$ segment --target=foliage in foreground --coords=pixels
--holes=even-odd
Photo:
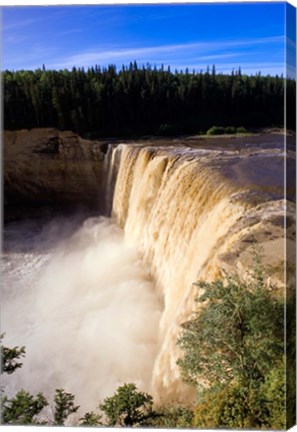
[[[32,425],[45,424],[37,420],[37,418],[40,413],[48,404],[46,399],[42,393],[38,393],[35,397],[22,389],[23,390],[18,391],[14,398],[10,399],[6,396],[1,397],[1,405],[2,423],[6,424],[23,425]]]
[[[70,393],[65,392],[64,389],[56,389],[54,400],[55,404],[54,417],[54,425],[64,425],[65,420],[71,415],[71,414],[76,413],[79,408],[79,406],[75,405],[74,402],[75,396]]]
[[[14,397],[10,399],[4,394],[1,398],[1,423],[15,425],[48,425],[59,426],[64,425],[69,416],[77,411],[79,407],[74,405],[74,400],[75,396],[66,392],[62,389],[56,389],[54,399],[53,414],[53,418],[48,420],[44,420],[42,415],[43,411],[49,404],[49,403],[43,394],[39,393],[35,396],[31,394],[23,389],[21,389]],[[81,420],[85,421],[85,417]]]
[[[147,420],[154,415],[152,407],[153,403],[153,398],[149,394],[137,391],[137,388],[135,384],[124,384],[123,386],[119,387],[114,395],[105,399],[104,403],[100,405],[101,410],[104,412],[107,418],[109,426],[125,426],[129,427],[136,426],[140,426],[144,424],[146,420]]]
[[[4,334],[1,334],[0,338],[1,346],[1,373],[5,373],[10,374],[14,372],[14,371],[22,366],[22,363],[18,361],[20,358],[25,356],[25,347],[19,347],[9,348],[5,346],[2,345],[2,341],[4,337]]]
[[[284,353],[284,304],[272,296],[271,290],[265,285],[263,273],[259,267],[251,275],[250,282],[245,283],[237,277],[228,277],[225,286],[221,280],[210,283],[201,282],[196,285],[205,291],[195,300],[204,305],[195,313],[193,319],[183,324],[183,329],[178,342],[184,354],[178,361],[183,380],[188,383],[197,387],[198,404],[195,410],[194,423],[195,427],[256,428],[285,428],[285,387],[284,376],[285,372]]]
[[[155,417],[151,418],[147,426],[161,428],[193,428],[193,418],[194,414],[192,409],[189,407],[174,404],[170,406],[162,406],[157,408]]]
[[[182,427],[191,426],[192,412],[184,407],[163,407],[153,410],[153,400],[152,396],[146,393],[139,391],[134,383],[128,383],[119,387],[113,396],[105,398],[102,404],[98,405],[102,413],[88,412],[77,421],[73,422],[79,426],[118,426],[129,427],[144,426],[173,427],[177,426]],[[68,393],[63,389],[56,389],[52,406],[52,414],[46,421],[44,410],[50,404],[42,393],[39,393],[35,396],[22,389],[15,394],[11,399],[6,396],[1,388],[2,395],[1,398],[1,423],[9,425],[46,425],[59,426],[64,425],[71,419],[71,415],[77,413],[79,406],[75,404],[75,395]],[[3,365],[10,365],[2,369],[2,373],[11,373],[21,366],[17,361],[22,353],[23,356],[25,351],[23,347],[18,347],[10,348],[2,346]],[[101,420],[104,415],[105,422]]]

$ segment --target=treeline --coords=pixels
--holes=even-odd
[[[171,72],[170,68],[140,67],[134,62],[118,71],[112,64],[107,68],[93,67],[86,70],[79,68],[58,71],[42,69],[34,71],[3,71],[4,91],[4,129],[15,129],[41,127],[56,127],[62,130],[70,129],[88,137],[153,134],[204,133],[213,125],[252,128],[276,126],[284,127],[284,101],[285,81],[287,86],[287,100],[289,106],[287,124],[289,128],[295,129],[295,81],[281,77],[243,75],[240,69],[229,75],[218,74],[214,67],[203,73],[188,70]]]

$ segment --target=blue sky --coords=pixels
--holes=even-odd
[[[135,60],[140,64],[170,65],[173,70],[186,68],[199,70],[215,64],[217,71],[228,73],[240,66],[244,74],[254,74],[260,71],[264,75],[287,74],[284,67],[285,51],[285,3],[191,4],[141,5],[46,6],[22,7],[2,7],[3,37],[2,68],[11,70],[40,68],[44,64],[47,69],[70,69],[74,66],[79,67],[88,67],[96,64],[104,66],[115,63],[118,67]],[[287,58],[290,63],[289,73],[294,75],[295,39],[288,42]],[[286,31],[294,39],[295,31]],[[291,18],[288,22],[290,27],[294,26],[294,22]]]

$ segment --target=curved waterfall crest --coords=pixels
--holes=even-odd
[[[176,361],[179,355],[176,341],[180,328],[180,324],[190,317],[197,291],[193,284],[197,279],[212,280],[222,275],[222,269],[235,268],[242,269],[242,261],[238,258],[245,248],[244,239],[258,230],[264,213],[279,214],[283,211],[279,201],[266,197],[264,207],[254,200],[252,191],[227,176],[226,172],[238,159],[238,153],[234,152],[165,146],[157,147],[135,144],[121,146],[113,151],[112,161],[116,154],[120,154],[113,196],[112,216],[124,230],[126,239],[131,245],[136,245],[152,274],[158,295],[164,307],[159,327],[159,352],[154,366],[153,381],[154,396],[170,399],[179,398],[179,393],[190,394],[190,389],[180,382]],[[228,257],[233,254],[233,263]]]

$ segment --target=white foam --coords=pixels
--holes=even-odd
[[[21,250],[16,252],[18,239],[24,240],[23,229],[28,230],[28,224],[17,224],[7,243],[3,263],[4,283],[2,307],[2,331],[6,332],[5,345],[26,345],[26,356],[22,368],[2,381],[11,394],[22,387],[31,392],[43,392],[51,398],[55,388],[62,387],[76,395],[76,402],[82,406],[82,412],[94,409],[103,398],[113,393],[119,385],[125,382],[135,382],[141,390],[149,391],[153,365],[156,353],[156,340],[160,315],[160,307],[147,271],[135,249],[125,243],[122,231],[110,219],[94,218],[87,220],[70,238],[59,241],[58,235],[63,231],[63,223],[69,227],[70,220],[53,222],[46,229],[35,235],[34,240],[28,234],[28,252],[23,242]]]

